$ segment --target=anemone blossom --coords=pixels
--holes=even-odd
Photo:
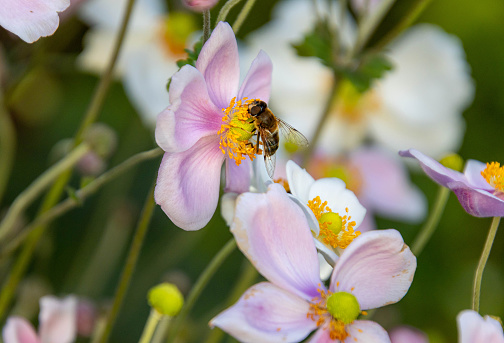
[[[235,218],[231,228],[240,249],[268,281],[257,284],[248,289],[236,304],[221,313],[211,320],[210,325],[218,327],[244,342],[295,342],[303,340],[312,330],[317,330],[309,342],[390,342],[389,336],[381,326],[371,321],[357,319],[364,310],[376,308],[399,301],[408,292],[416,266],[416,259],[396,230],[371,231],[363,234],[356,239],[344,250],[333,271],[329,288],[325,287],[319,277],[319,266],[316,248],[303,210],[290,199],[283,187],[277,184],[271,184],[267,193],[245,193],[238,198]]]
[[[476,312],[471,310],[463,310],[457,317],[457,322],[459,337],[459,343],[504,343],[504,337],[502,325],[499,321],[488,316],[483,317]]]
[[[174,224],[185,230],[198,230],[206,225],[214,213],[218,203],[221,167],[225,162],[226,180],[225,190],[238,193],[248,191],[251,171],[251,161],[255,156],[256,150],[249,140],[252,136],[254,125],[248,111],[248,103],[254,99],[260,99],[267,102],[269,98],[272,67],[269,57],[261,50],[253,62],[240,88],[239,89],[239,63],[236,39],[229,24],[220,22],[202,49],[195,67],[186,65],[173,75],[170,87],[170,104],[158,117],[156,127],[156,142],[166,152],[160,166],[155,193],[155,199]]]

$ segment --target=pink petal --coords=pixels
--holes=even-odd
[[[294,196],[298,198],[306,204],[310,200],[309,195],[310,189],[315,181],[311,175],[304,169],[300,167],[293,161],[289,160],[286,165],[286,170],[287,178],[291,191]]]
[[[233,306],[222,312],[209,322],[209,326],[217,326],[242,342],[298,342],[307,336],[316,326],[316,322],[306,316],[309,310],[309,302],[268,282],[263,282],[250,287]]]
[[[462,182],[449,182],[448,186],[456,195],[460,203],[466,212],[476,217],[500,217],[504,216],[504,200],[499,198],[484,190],[471,188]]]
[[[406,294],[411,284],[416,267],[416,259],[404,242],[399,232],[392,229],[365,232],[352,242],[344,251],[334,269],[332,277],[330,290],[334,292],[343,291],[353,294],[358,300],[362,310],[371,309],[397,302]]]
[[[393,218],[414,221],[422,220],[426,213],[426,200],[424,195],[410,181],[405,166],[398,160],[397,155],[393,156],[388,152],[377,148],[365,148],[357,151],[352,154],[350,158],[351,163],[357,167],[363,180],[359,199],[368,210],[371,209],[382,215]]]
[[[428,343],[429,341],[427,335],[423,332],[415,328],[407,326],[401,326],[393,329],[389,334],[392,343]]]
[[[350,335],[343,341],[346,343],[364,342],[369,343],[389,343],[391,342],[388,334],[385,329],[378,324],[372,321],[362,320],[356,320],[351,324],[346,327],[347,331]]]
[[[319,267],[317,253],[307,221],[301,209],[293,202],[289,198],[283,187],[277,184],[269,185],[267,194],[245,193],[238,198],[235,210],[235,218],[231,228],[239,247],[260,273],[274,284],[303,298],[309,300],[319,295],[316,289],[320,288]]]
[[[166,153],[161,163],[154,195],[156,201],[174,224],[185,230],[199,230],[207,224],[213,215],[217,207],[219,192],[221,167],[225,156],[219,148],[217,135],[202,138],[190,149],[180,153]]]
[[[33,327],[26,319],[19,317],[14,317],[8,318],[2,332],[2,336],[4,343],[41,343]]]
[[[271,89],[272,70],[273,66],[269,57],[262,49],[252,63],[238,94],[239,99],[246,97],[250,99],[261,99],[267,103],[269,100]]]
[[[460,181],[465,182],[465,178],[463,174],[454,170],[445,167],[435,160],[428,156],[414,149],[407,150],[399,151],[399,155],[403,157],[409,157],[417,159],[421,167],[428,176],[436,182],[442,186],[447,187],[447,183],[453,181]]]
[[[503,343],[504,339],[503,330],[501,324],[496,320],[488,316],[482,318],[477,312],[470,310],[464,310],[457,317],[457,323],[459,335],[459,343]]]
[[[252,171],[252,162],[248,159],[242,161],[240,165],[236,165],[235,161],[228,158],[227,157],[225,163],[226,169],[226,183],[225,192],[243,193],[249,191],[251,181]]]
[[[338,343],[342,341],[336,340],[336,341],[331,339],[329,333],[329,331],[323,328],[319,328],[315,333],[308,341],[310,343]]]
[[[69,343],[74,341],[76,337],[77,311],[77,298],[70,296],[62,300],[52,296],[46,296],[40,299],[39,329],[41,341],[43,342],[60,343]]]
[[[165,152],[174,153],[184,151],[190,148],[201,138],[205,136],[217,134],[221,126],[223,113],[213,103],[209,97],[205,81],[199,71],[191,66],[184,66],[180,71],[173,75],[169,93],[171,105],[158,115],[155,134],[157,143]]]
[[[235,36],[230,24],[220,21],[203,47],[196,63],[196,68],[202,73],[207,84],[208,90],[210,97],[216,106],[221,109],[228,107],[232,98],[237,95],[239,80],[239,63],[238,50]]]
[[[486,163],[474,160],[467,160],[464,170],[464,174],[468,180],[469,184],[475,188],[478,188],[488,190],[492,190],[494,189],[484,178],[481,173],[486,167]]]
[[[0,24],[1,26],[17,35],[27,43],[32,43],[41,37],[52,35],[58,27],[59,23],[59,18],[58,13],[66,9],[70,4],[70,0],[54,0],[50,1],[34,0],[0,0]]]

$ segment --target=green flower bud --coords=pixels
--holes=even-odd
[[[105,158],[111,155],[115,149],[117,145],[117,136],[114,130],[104,124],[98,123],[93,125],[84,133],[84,141],[91,145],[92,150],[100,157]]]
[[[345,292],[338,292],[332,294],[328,297],[326,305],[328,311],[335,319],[339,320],[345,324],[349,324],[353,322],[359,315],[361,311],[360,306],[355,296],[349,293]]]
[[[175,285],[168,283],[162,283],[150,289],[148,293],[148,301],[151,307],[155,309],[160,313],[171,317],[176,316],[180,311],[184,303],[184,299],[181,293]]]
[[[441,158],[439,162],[444,166],[448,168],[452,169],[456,171],[462,172],[464,164],[464,161],[460,155],[453,153],[451,154],[446,155],[442,158]]]

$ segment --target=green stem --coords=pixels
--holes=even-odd
[[[410,26],[414,22],[430,3],[433,0],[416,0],[416,4],[412,5],[412,10],[404,16],[402,18],[400,22],[393,28],[375,45],[374,49],[380,50],[384,47],[394,39],[402,32]]]
[[[220,11],[217,18],[217,23],[225,20],[230,10],[242,0],[228,0],[223,6]]]
[[[243,23],[254,5],[256,0],[248,0],[245,4],[233,25],[233,30],[235,34],[237,34]]]
[[[203,45],[209,39],[211,32],[211,21],[210,10],[205,10],[203,13]]]
[[[112,79],[114,67],[122,45],[135,0],[128,0],[127,7],[114,48],[110,61],[100,80],[84,119],[74,139],[74,147],[78,145],[82,140],[83,134],[87,128],[96,118],[101,108]],[[39,226],[31,232],[23,249],[15,263],[8,277],[7,281],[0,294],[0,323],[4,317],[19,282],[24,274],[39,240],[45,231],[46,226]],[[67,171],[58,178],[47,194],[39,211],[39,214],[48,210],[56,204],[61,196],[71,176],[71,171]]]
[[[149,315],[147,322],[145,326],[141,337],[139,341],[139,343],[147,343],[151,342],[151,340],[158,324],[161,319],[162,319],[163,315],[156,310],[157,309],[152,308]]]
[[[175,320],[174,324],[169,332],[167,343],[171,343],[174,341],[179,330],[186,317],[203,290],[206,286],[211,278],[224,261],[236,247],[236,241],[232,237],[212,260],[200,276],[193,288],[191,290],[183,307]]]
[[[40,215],[22,231],[22,233],[16,236],[14,240],[0,253],[0,261],[7,256],[18,246],[22,243],[27,236],[31,232],[37,227],[43,225],[47,225],[55,219],[72,209],[82,204],[85,199],[96,192],[103,186],[140,163],[160,156],[163,152],[159,147],[154,149],[134,155],[122,163],[101,175],[84,187],[76,192],[73,196],[66,199],[46,212]]]
[[[121,307],[131,280],[140,252],[155,206],[154,197],[155,182],[151,188],[148,195],[133,239],[131,245],[127,258],[115,295],[113,304],[110,312],[107,318],[107,322],[103,333],[100,340],[101,343],[107,342]]]
[[[5,107],[2,94],[0,94],[0,170],[0,204],[6,188],[6,186],[10,176],[13,164],[16,147],[16,131],[14,125],[6,108]]]
[[[486,241],[475,274],[474,282],[473,295],[472,309],[477,312],[479,312],[480,299],[482,278],[483,272],[485,267],[493,244],[497,231],[500,221],[501,217],[494,217],[492,221]]]
[[[429,217],[427,221],[415,238],[411,246],[411,250],[415,256],[419,256],[426,244],[429,240],[436,229],[439,223],[439,221],[443,212],[450,193],[449,189],[442,186],[439,186],[437,195],[434,206],[431,210]]]
[[[72,168],[84,155],[90,151],[89,145],[85,143],[82,143],[54,165],[48,169],[35,180],[22,192],[18,195],[12,204],[0,225],[0,241],[2,241],[9,233],[14,226],[19,216],[23,214],[24,210],[58,177],[63,173]]]
[[[306,167],[309,163],[321,134],[322,131],[334,105],[334,98],[338,91],[340,81],[335,75],[333,78],[333,83],[325,105],[321,119],[319,121],[314,134],[307,149],[306,149],[303,157],[303,161],[302,165]]]

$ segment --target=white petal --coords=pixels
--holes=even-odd
[[[74,341],[76,337],[77,311],[77,298],[71,296],[67,297],[62,300],[52,296],[46,296],[40,299],[39,330],[42,343],[70,343]]]

